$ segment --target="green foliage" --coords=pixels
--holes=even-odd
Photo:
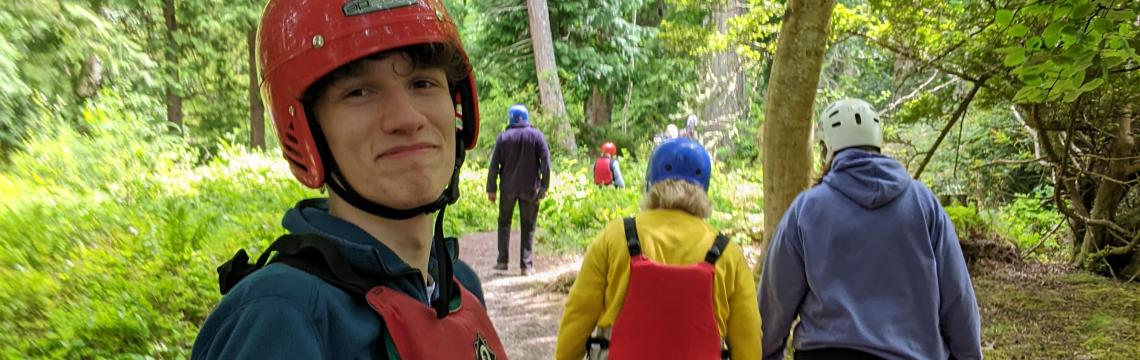
[[[1115,1],[1099,0],[1073,0],[1047,3],[1031,2],[1014,9],[1002,9],[995,12],[994,18],[998,25],[1005,28],[1005,35],[1013,39],[1013,43],[998,50],[1005,54],[1003,64],[1013,69],[1010,73],[1023,83],[1012,100],[1021,103],[1035,103],[1058,100],[1073,102],[1084,93],[1092,91],[1103,85],[1110,74],[1140,61],[1137,51],[1140,46],[1136,39],[1140,30],[1135,23],[1139,9],[1135,3],[1126,1],[1122,4]]]
[[[107,71],[102,77],[110,78],[121,70],[116,60],[128,61],[139,59],[132,43],[121,34],[113,30],[108,20],[80,2],[31,0],[12,2],[0,8],[0,160],[16,148],[25,136],[32,133],[35,127],[25,121],[36,119],[41,110],[48,109],[61,115],[62,120],[78,119],[78,108],[82,107],[85,97],[94,96],[83,92],[97,89],[89,84],[94,71],[87,65],[89,59],[100,59]]]
[[[972,205],[967,206],[956,203],[944,207],[944,208],[953,225],[960,239],[971,238],[985,235],[990,233],[990,226],[979,214],[976,208]]]
[[[278,226],[281,210],[312,193],[298,186],[276,155],[259,154],[222,144],[223,152],[201,168],[188,166],[189,145],[167,135],[161,126],[148,126],[110,108],[86,109],[93,135],[80,135],[63,125],[30,141],[0,172],[0,282],[0,348],[2,357],[75,358],[135,357],[186,358],[198,328],[218,299],[213,269],[237,248],[260,249],[281,232]]]
[[[1013,201],[998,210],[998,220],[1001,225],[997,227],[1007,237],[1013,239],[1020,248],[1025,249],[1035,246],[1046,236],[1051,236],[1042,246],[1050,252],[1055,252],[1061,249],[1061,242],[1057,239],[1064,239],[1066,230],[1059,226],[1064,218],[1052,205],[1051,198],[1053,189],[1050,187],[1031,194],[1018,194]]]

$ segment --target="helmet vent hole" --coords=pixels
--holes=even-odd
[[[670,164],[666,164],[664,167],[664,168],[666,171],[670,171],[671,173],[672,169],[672,166]]]
[[[872,120],[876,123],[879,123],[880,121],[878,117],[877,117]]]
[[[701,170],[699,169],[696,170],[696,175],[700,176],[701,174]]]
[[[855,114],[855,120],[857,125],[861,125],[861,118],[860,114]]]
[[[841,122],[836,122],[832,124],[831,123],[831,127],[836,128],[834,127],[839,127],[841,124]]]
[[[839,113],[839,110],[836,110],[830,114],[828,118],[833,117]]]

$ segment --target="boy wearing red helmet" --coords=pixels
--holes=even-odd
[[[616,158],[617,149],[615,143],[607,141],[600,146],[601,156],[595,160],[593,171],[595,185],[604,186],[614,186],[618,188],[624,188],[624,182],[622,178],[618,161]]]
[[[471,269],[457,259],[456,239],[442,237],[444,209],[458,199],[458,175],[467,149],[473,148],[478,128],[477,98],[470,64],[453,23],[439,0],[347,1],[317,0],[271,0],[264,10],[258,32],[257,53],[263,93],[292,173],[306,186],[331,190],[328,198],[303,200],[285,214],[282,224],[291,233],[278,239],[251,265],[243,250],[218,269],[224,298],[204,324],[194,344],[192,358],[465,358],[484,359],[505,358],[503,347],[483,307],[480,282]]]

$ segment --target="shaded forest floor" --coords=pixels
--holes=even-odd
[[[980,263],[971,270],[983,321],[983,344],[987,358],[994,359],[1140,359],[1140,285],[1123,283],[1088,273],[1069,270],[1059,265],[1029,263],[1018,265],[995,263]]]

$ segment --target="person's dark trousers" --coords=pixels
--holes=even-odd
[[[842,348],[823,348],[825,349],[805,350],[798,350],[794,352],[794,360],[881,360],[882,358],[869,353],[857,350]]]
[[[532,252],[538,207],[537,194],[501,193],[499,200],[498,235],[498,252],[497,263],[504,264],[509,263],[509,252],[510,232],[515,204],[517,201],[520,211],[521,234],[520,251],[520,266],[525,269],[532,268]]]

